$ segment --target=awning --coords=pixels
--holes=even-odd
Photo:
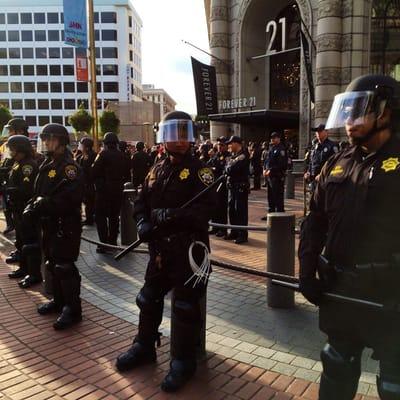
[[[262,126],[274,129],[297,129],[299,126],[299,112],[295,111],[267,110],[264,109],[260,110],[254,110],[230,113],[210,114],[208,118],[212,121],[217,121],[231,123],[236,123],[246,125],[262,125]]]

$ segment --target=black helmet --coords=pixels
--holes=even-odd
[[[94,141],[89,137],[84,137],[80,140],[80,144],[85,147],[88,148],[92,148],[94,145]]]
[[[69,135],[68,131],[63,125],[55,123],[51,123],[44,126],[39,136],[42,140],[46,138],[52,137],[56,137],[60,139],[60,144],[64,145],[68,145],[70,142]]]
[[[107,145],[111,144],[115,144],[115,145],[119,143],[119,141],[118,137],[115,133],[111,132],[109,132],[104,135],[103,143]]]
[[[128,146],[127,142],[125,141],[119,141],[119,144],[118,145],[119,149],[121,152],[125,152]]]
[[[18,153],[22,153],[26,155],[30,155],[34,152],[33,151],[32,145],[30,140],[27,136],[21,135],[14,135],[8,138],[7,145],[11,152]]]
[[[14,118],[10,120],[9,120],[7,124],[3,127],[2,137],[7,138],[10,134],[10,130],[13,130],[16,134],[21,135],[28,136],[28,131],[29,127],[27,123],[24,119],[20,118]]]
[[[136,148],[138,151],[142,151],[144,148],[144,143],[142,142],[137,142],[136,147]]]

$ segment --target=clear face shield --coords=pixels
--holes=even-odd
[[[328,120],[326,124],[326,129],[333,129],[344,128],[346,124],[357,125],[363,125],[366,121],[366,117],[372,112],[381,112],[384,110],[386,102],[384,100],[380,106],[380,110],[373,109],[374,99],[376,94],[372,91],[362,91],[358,92],[346,92],[335,96],[334,102],[332,106]]]
[[[11,136],[14,132],[14,131],[9,125],[5,125],[3,128],[1,135],[1,139],[6,139]]]
[[[56,151],[59,146],[59,143],[58,138],[55,137],[50,135],[39,135],[37,142],[37,152],[46,156],[52,155]]]
[[[157,133],[157,143],[165,143],[182,142],[195,143],[195,138],[194,125],[191,120],[168,120],[159,124],[159,129]]]

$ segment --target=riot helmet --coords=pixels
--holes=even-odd
[[[190,115],[184,112],[178,111],[173,111],[166,114],[163,118],[159,125],[157,135],[157,143],[187,142],[191,143],[195,143],[195,125]]]
[[[13,135],[21,135],[28,136],[28,131],[29,127],[27,123],[24,119],[20,118],[12,118],[4,127],[1,136],[4,140],[5,139]]]
[[[61,147],[69,145],[70,141],[69,134],[68,130],[61,124],[52,123],[44,126],[39,136],[37,147],[37,151],[47,156],[51,156]]]
[[[114,145],[116,146],[119,142],[118,136],[116,134],[112,132],[109,132],[104,135],[103,143],[106,145]]]
[[[81,146],[86,148],[89,149],[93,148],[94,144],[94,140],[89,137],[84,137],[80,140],[80,144]]]
[[[33,150],[31,142],[29,138],[23,135],[14,135],[8,138],[7,145],[9,152],[10,157],[14,159],[17,154],[20,153],[24,154],[25,156],[29,156],[33,155]]]
[[[136,150],[138,151],[142,151],[143,150],[145,146],[143,142],[137,142],[136,146]]]

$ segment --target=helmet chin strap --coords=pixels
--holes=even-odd
[[[384,124],[380,127],[378,127],[378,118],[376,118],[374,124],[373,128],[363,137],[361,138],[357,138],[355,142],[356,145],[364,145],[377,134],[380,132],[385,130],[391,126],[389,122]]]

